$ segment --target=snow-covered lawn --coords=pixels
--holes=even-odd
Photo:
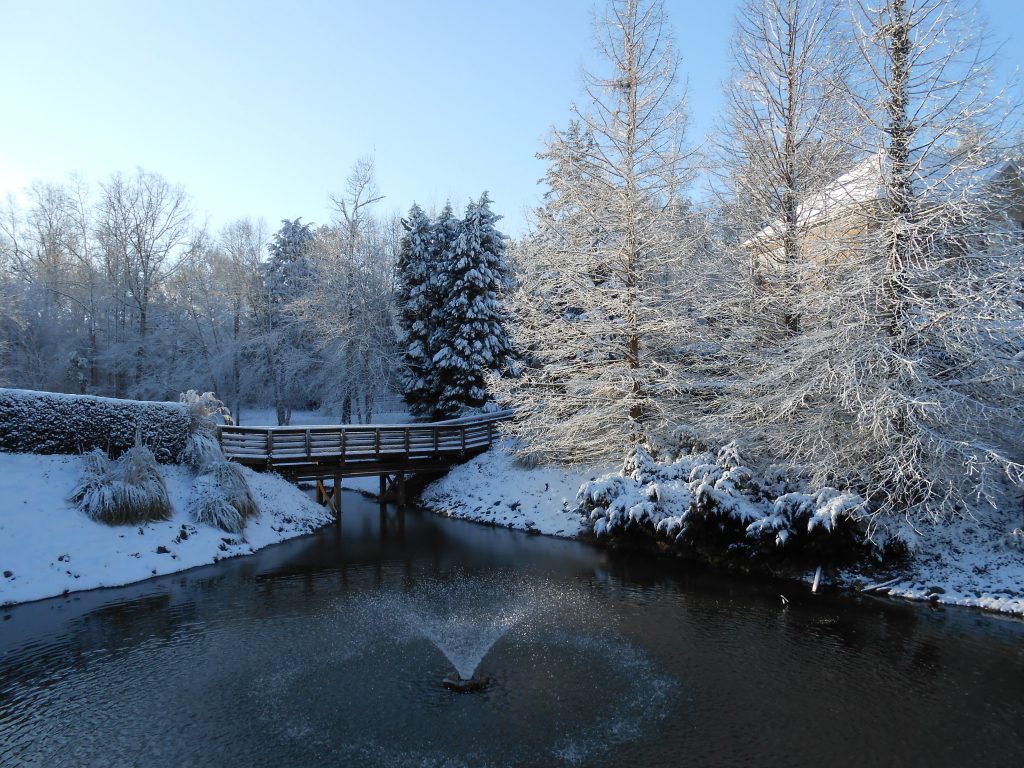
[[[452,517],[564,537],[576,537],[584,528],[576,511],[576,494],[581,483],[615,470],[612,466],[566,468],[546,466],[528,468],[517,462],[511,452],[507,441],[502,441],[497,447],[453,469],[446,476],[427,487],[421,497],[421,502],[429,509]]]
[[[310,532],[331,521],[330,513],[281,477],[244,470],[262,512],[259,519],[250,521],[241,537],[191,522],[186,512],[193,476],[184,466],[161,466],[175,514],[170,521],[137,526],[110,526],[93,521],[67,501],[82,472],[82,457],[0,453],[0,604],[18,603],[96,587],[116,586],[209,563],[227,557],[248,554],[267,545]]]
[[[846,572],[838,575],[836,581],[845,585],[867,585],[898,578],[886,588],[890,595],[954,605],[972,606],[1024,616],[1024,542],[1012,530],[1024,527],[1024,516],[993,512],[974,521],[965,520],[922,531],[913,559],[904,567],[882,576]],[[586,529],[576,513],[576,494],[583,482],[620,469],[616,467],[563,468],[544,466],[525,468],[516,462],[506,442],[458,467],[423,491],[422,502],[428,509],[453,517],[572,538]]]

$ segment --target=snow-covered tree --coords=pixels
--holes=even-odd
[[[268,245],[270,257],[264,267],[251,302],[267,376],[271,385],[273,401],[279,425],[289,425],[293,408],[303,403],[301,383],[309,371],[312,354],[310,341],[303,325],[297,305],[314,281],[308,254],[313,235],[310,223],[302,224],[300,219],[285,220]]]
[[[431,364],[436,373],[438,389],[435,407],[437,415],[454,415],[463,409],[483,406],[488,398],[485,376],[487,372],[503,372],[511,347],[505,328],[505,319],[500,298],[508,282],[508,269],[504,259],[506,238],[494,225],[500,217],[491,210],[489,197],[485,191],[478,200],[469,204],[453,245],[443,252],[445,258],[439,263],[437,294],[444,298],[440,311],[440,323],[435,325],[430,343],[433,353]]]
[[[832,0],[746,0],[739,8],[732,45],[732,75],[725,88],[727,100],[723,127],[716,139],[719,166],[738,243],[746,243],[756,284],[754,312],[761,318],[765,334],[795,328],[799,319],[785,305],[785,300],[801,278],[801,251],[812,222],[806,204],[853,165],[858,125],[844,87],[854,56],[845,34],[843,7]]]
[[[116,286],[114,297],[128,313],[118,318],[125,335],[125,342],[133,348],[122,357],[126,365],[119,388],[124,389],[131,378],[130,394],[147,395],[144,377],[155,379],[147,337],[152,325],[151,312],[161,297],[161,286],[182,258],[195,247],[188,198],[183,188],[169,183],[163,177],[139,169],[133,178],[115,174],[103,185],[98,214],[98,233],[105,255],[108,275]]]
[[[828,236],[805,259],[806,285],[791,298],[801,319],[799,334],[764,350],[756,370],[749,372],[749,387],[732,390],[732,401],[745,404],[736,421],[752,427],[766,451],[782,453],[820,482],[848,484],[862,493],[876,513],[936,519],[983,502],[998,502],[1004,481],[1021,482],[1022,359],[1021,246],[1019,235],[1000,224],[1006,209],[991,169],[1000,169],[995,141],[1003,130],[999,94],[990,90],[980,24],[969,6],[950,0],[887,0],[856,4],[856,29],[863,63],[849,93],[867,130],[861,164],[835,185]]]
[[[666,420],[675,402],[682,375],[675,346],[688,317],[688,276],[683,270],[689,250],[680,246],[678,223],[682,206],[681,192],[693,169],[684,148],[685,104],[676,94],[677,62],[661,1],[614,0],[598,27],[598,44],[608,71],[586,76],[587,105],[574,108],[578,123],[553,138],[544,157],[549,161],[547,205],[537,215],[537,230],[524,247],[522,280],[510,303],[515,318],[513,340],[525,359],[515,378],[493,382],[502,399],[520,409],[512,431],[523,439],[525,450],[544,458],[573,462],[621,455]]]
[[[415,203],[402,223],[404,229],[397,266],[398,280],[396,294],[402,331],[403,381],[403,394],[411,413],[418,418],[429,417],[433,412],[437,396],[430,343],[435,314],[439,309],[434,281],[435,265],[431,259],[433,227],[429,217]]]

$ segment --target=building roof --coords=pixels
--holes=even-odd
[[[849,171],[799,205],[797,211],[797,223],[800,228],[812,227],[834,218],[841,213],[885,198],[883,176],[886,160],[885,154],[880,152],[866,157]],[[1011,158],[1003,158],[980,169],[952,173],[947,162],[919,163],[915,175],[924,185],[926,195],[948,200],[976,194],[983,190],[990,190],[993,184],[1013,180],[1024,191],[1024,176],[1017,161]],[[742,244],[748,248],[756,242],[772,241],[781,237],[784,231],[784,221],[779,217]]]

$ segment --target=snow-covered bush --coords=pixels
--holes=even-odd
[[[196,523],[217,527],[232,533],[241,533],[248,519],[258,517],[260,513],[257,503],[250,489],[241,466],[222,460],[206,465],[195,480],[189,504],[189,514]]]
[[[189,503],[189,514],[196,523],[217,527],[232,533],[242,533],[248,518],[259,517],[259,509],[241,467],[225,460],[216,432],[217,423],[232,423],[230,411],[212,392],[199,393],[193,389],[179,395],[181,402],[187,405],[191,420],[189,437],[178,461],[197,473]]]
[[[0,388],[0,450],[12,452],[55,454],[83,453],[99,448],[111,456],[118,456],[135,445],[136,432],[140,430],[142,443],[150,449],[158,461],[168,463],[176,459],[184,447],[190,432],[190,417],[188,407],[181,403],[137,401]]]
[[[112,525],[136,524],[170,519],[172,512],[167,490],[153,452],[143,445],[137,444],[127,450],[117,460],[111,460],[98,448],[86,455],[83,477],[72,493],[72,501],[93,520]]]
[[[775,471],[765,476],[744,465],[738,446],[731,442],[716,453],[697,449],[672,457],[680,443],[672,439],[668,443],[668,459],[663,454],[658,461],[642,446],[636,446],[626,457],[622,472],[611,474],[582,485],[578,494],[580,512],[586,515],[595,534],[600,537],[639,533],[693,549],[713,557],[722,554],[741,554],[753,557],[778,554],[813,555],[824,558],[843,557],[870,549],[881,550],[868,539],[863,521],[865,501],[857,494],[826,487],[815,491],[792,490],[797,483]],[[694,448],[702,444],[695,439],[687,443]]]
[[[216,432],[217,423],[232,424],[230,410],[211,392],[199,393],[195,390],[189,390],[180,395],[180,402],[187,406],[190,419],[189,434],[184,447],[178,456],[178,462],[198,471],[208,464],[224,460]]]

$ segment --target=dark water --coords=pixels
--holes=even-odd
[[[271,548],[259,554],[122,589],[99,591],[7,609],[0,620],[0,766],[560,766],[970,766],[1024,766],[1024,623],[973,612],[809,593],[805,587],[732,578],[685,568],[678,564],[612,555],[581,545],[408,512],[401,521],[393,510],[383,526],[376,506],[347,494],[344,527]],[[479,666],[494,682],[481,694],[453,694],[439,684],[452,665],[422,631],[425,621],[443,644],[495,640]]]

